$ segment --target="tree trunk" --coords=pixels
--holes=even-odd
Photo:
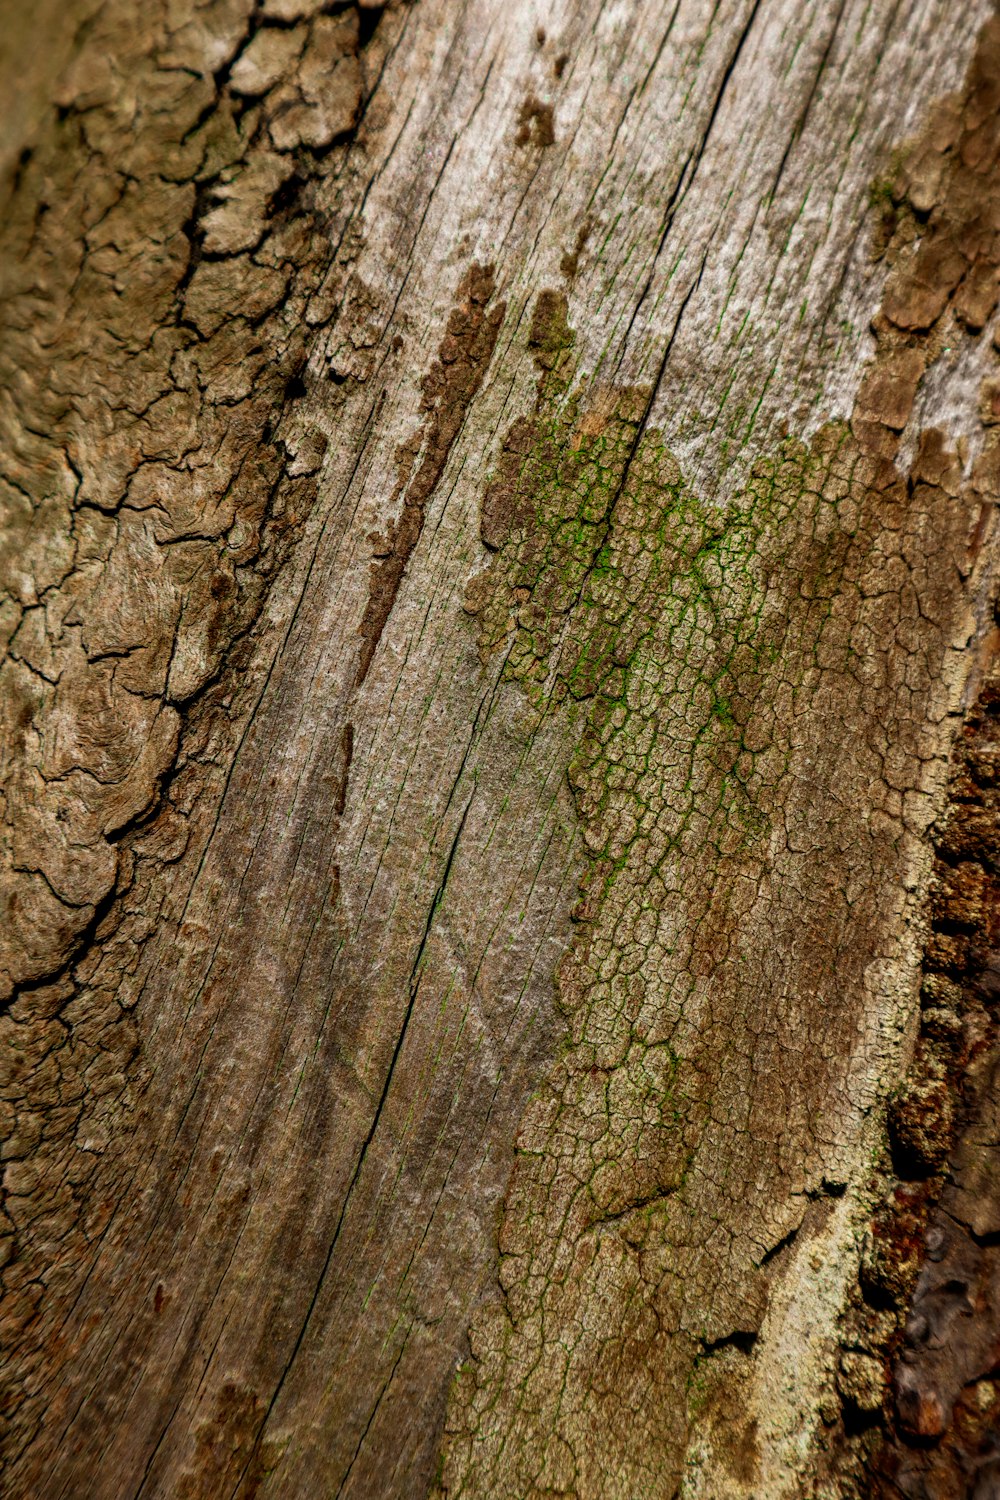
[[[993,1493],[1000,1351],[1000,1052],[1000,824],[995,502],[1000,494],[1000,370],[991,337],[1000,253],[1000,25],[985,0],[713,0],[389,0],[68,0],[7,17],[0,592],[3,742],[2,1281],[5,1493],[16,1500],[373,1497],[763,1497]]]

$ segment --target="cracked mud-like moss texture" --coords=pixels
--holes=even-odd
[[[894,463],[922,376],[950,341],[977,336],[996,306],[991,197],[974,191],[997,102],[976,88],[998,39],[988,28],[965,100],[943,106],[912,153],[886,230],[894,266],[875,328],[879,346],[848,423],[827,424],[806,444],[790,437],[720,504],[702,504],[648,419],[652,392],[590,388],[574,380],[572,337],[558,293],[540,294],[530,337],[540,371],[535,412],[511,427],[482,507],[482,539],[497,556],[467,592],[484,654],[505,653],[504,671],[538,718],[561,713],[576,747],[567,769],[590,860],[576,913],[578,935],[557,976],[568,1032],[564,1049],[524,1116],[500,1230],[498,1294],[471,1330],[471,1357],[455,1378],[439,1483],[442,1495],[670,1496],[685,1481],[699,1493],[698,1446],[707,1440],[714,1456],[706,1493],[799,1493],[806,1477],[767,1471],[760,1412],[740,1399],[772,1288],[807,1209],[865,1184],[865,1143],[896,1075],[916,984],[915,924],[930,862],[925,834],[942,784],[941,734],[961,671],[954,654],[970,627],[962,585],[987,530],[996,488],[992,439],[967,480],[945,433],[912,432],[912,461]],[[806,1445],[821,1422],[816,1409],[797,1418]]]
[[[117,1205],[128,1204],[128,1171],[93,1188],[104,1153],[142,1088],[135,1004],[142,950],[170,905],[170,868],[204,838],[262,680],[252,641],[268,628],[271,587],[311,511],[327,439],[312,419],[301,375],[310,338],[331,318],[332,205],[366,87],[359,10],[302,0],[230,0],[208,7],[183,3],[134,4],[80,5],[73,60],[11,183],[2,225],[3,300],[0,614],[3,793],[0,797],[0,1118],[3,1130],[0,1331],[7,1350],[2,1420],[5,1460],[13,1465],[41,1424],[72,1405],[72,1391],[42,1400],[38,1371],[58,1364],[68,1345],[52,1341]],[[21,1493],[42,1493],[46,1477],[9,1478]],[[315,208],[317,183],[328,188],[322,221]]]

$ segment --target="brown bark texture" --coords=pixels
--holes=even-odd
[[[12,1500],[409,1500],[822,1500],[1000,1495],[1000,323],[1000,19],[985,0],[65,0],[25,9],[7,2],[0,65],[8,116],[0,146],[0,1294],[2,1490]]]

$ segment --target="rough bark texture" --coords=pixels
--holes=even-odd
[[[1000,244],[1000,26],[988,4],[673,0],[348,4],[309,0],[72,0],[41,57],[16,15],[2,64],[13,98],[0,248],[2,866],[0,1073],[4,1489],[13,1497],[669,1497],[993,1495],[999,1466],[997,1185],[1000,967],[996,584],[1000,379],[994,336]]]

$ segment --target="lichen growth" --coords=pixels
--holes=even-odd
[[[808,445],[789,435],[721,505],[695,493],[650,417],[651,391],[600,387],[580,376],[561,298],[545,291],[536,300],[529,343],[539,373],[534,410],[509,428],[482,504],[482,539],[494,556],[467,590],[484,662],[497,661],[535,730],[548,715],[564,717],[568,775],[588,859],[575,914],[578,935],[559,969],[568,1043],[526,1112],[500,1233],[500,1301],[473,1336],[473,1356],[453,1392],[441,1493],[673,1494],[694,1424],[723,1422],[768,1302],[764,1255],[802,1216],[791,1197],[840,1179],[866,1104],[848,1081],[875,970],[900,957],[876,894],[902,875],[913,824],[903,793],[921,781],[921,725],[948,640],[948,608],[927,564],[928,515],[943,497],[929,475],[941,444],[929,438],[917,463],[924,487],[906,484],[884,452],[916,387],[893,351],[885,379],[869,382],[856,427],[831,422]],[[718,1363],[720,1349],[736,1385],[702,1403],[697,1369]],[[758,1446],[751,1438],[728,1458],[742,1483],[751,1481]],[[964,522],[956,507],[944,546],[957,544]],[[891,649],[905,635],[906,661]]]

